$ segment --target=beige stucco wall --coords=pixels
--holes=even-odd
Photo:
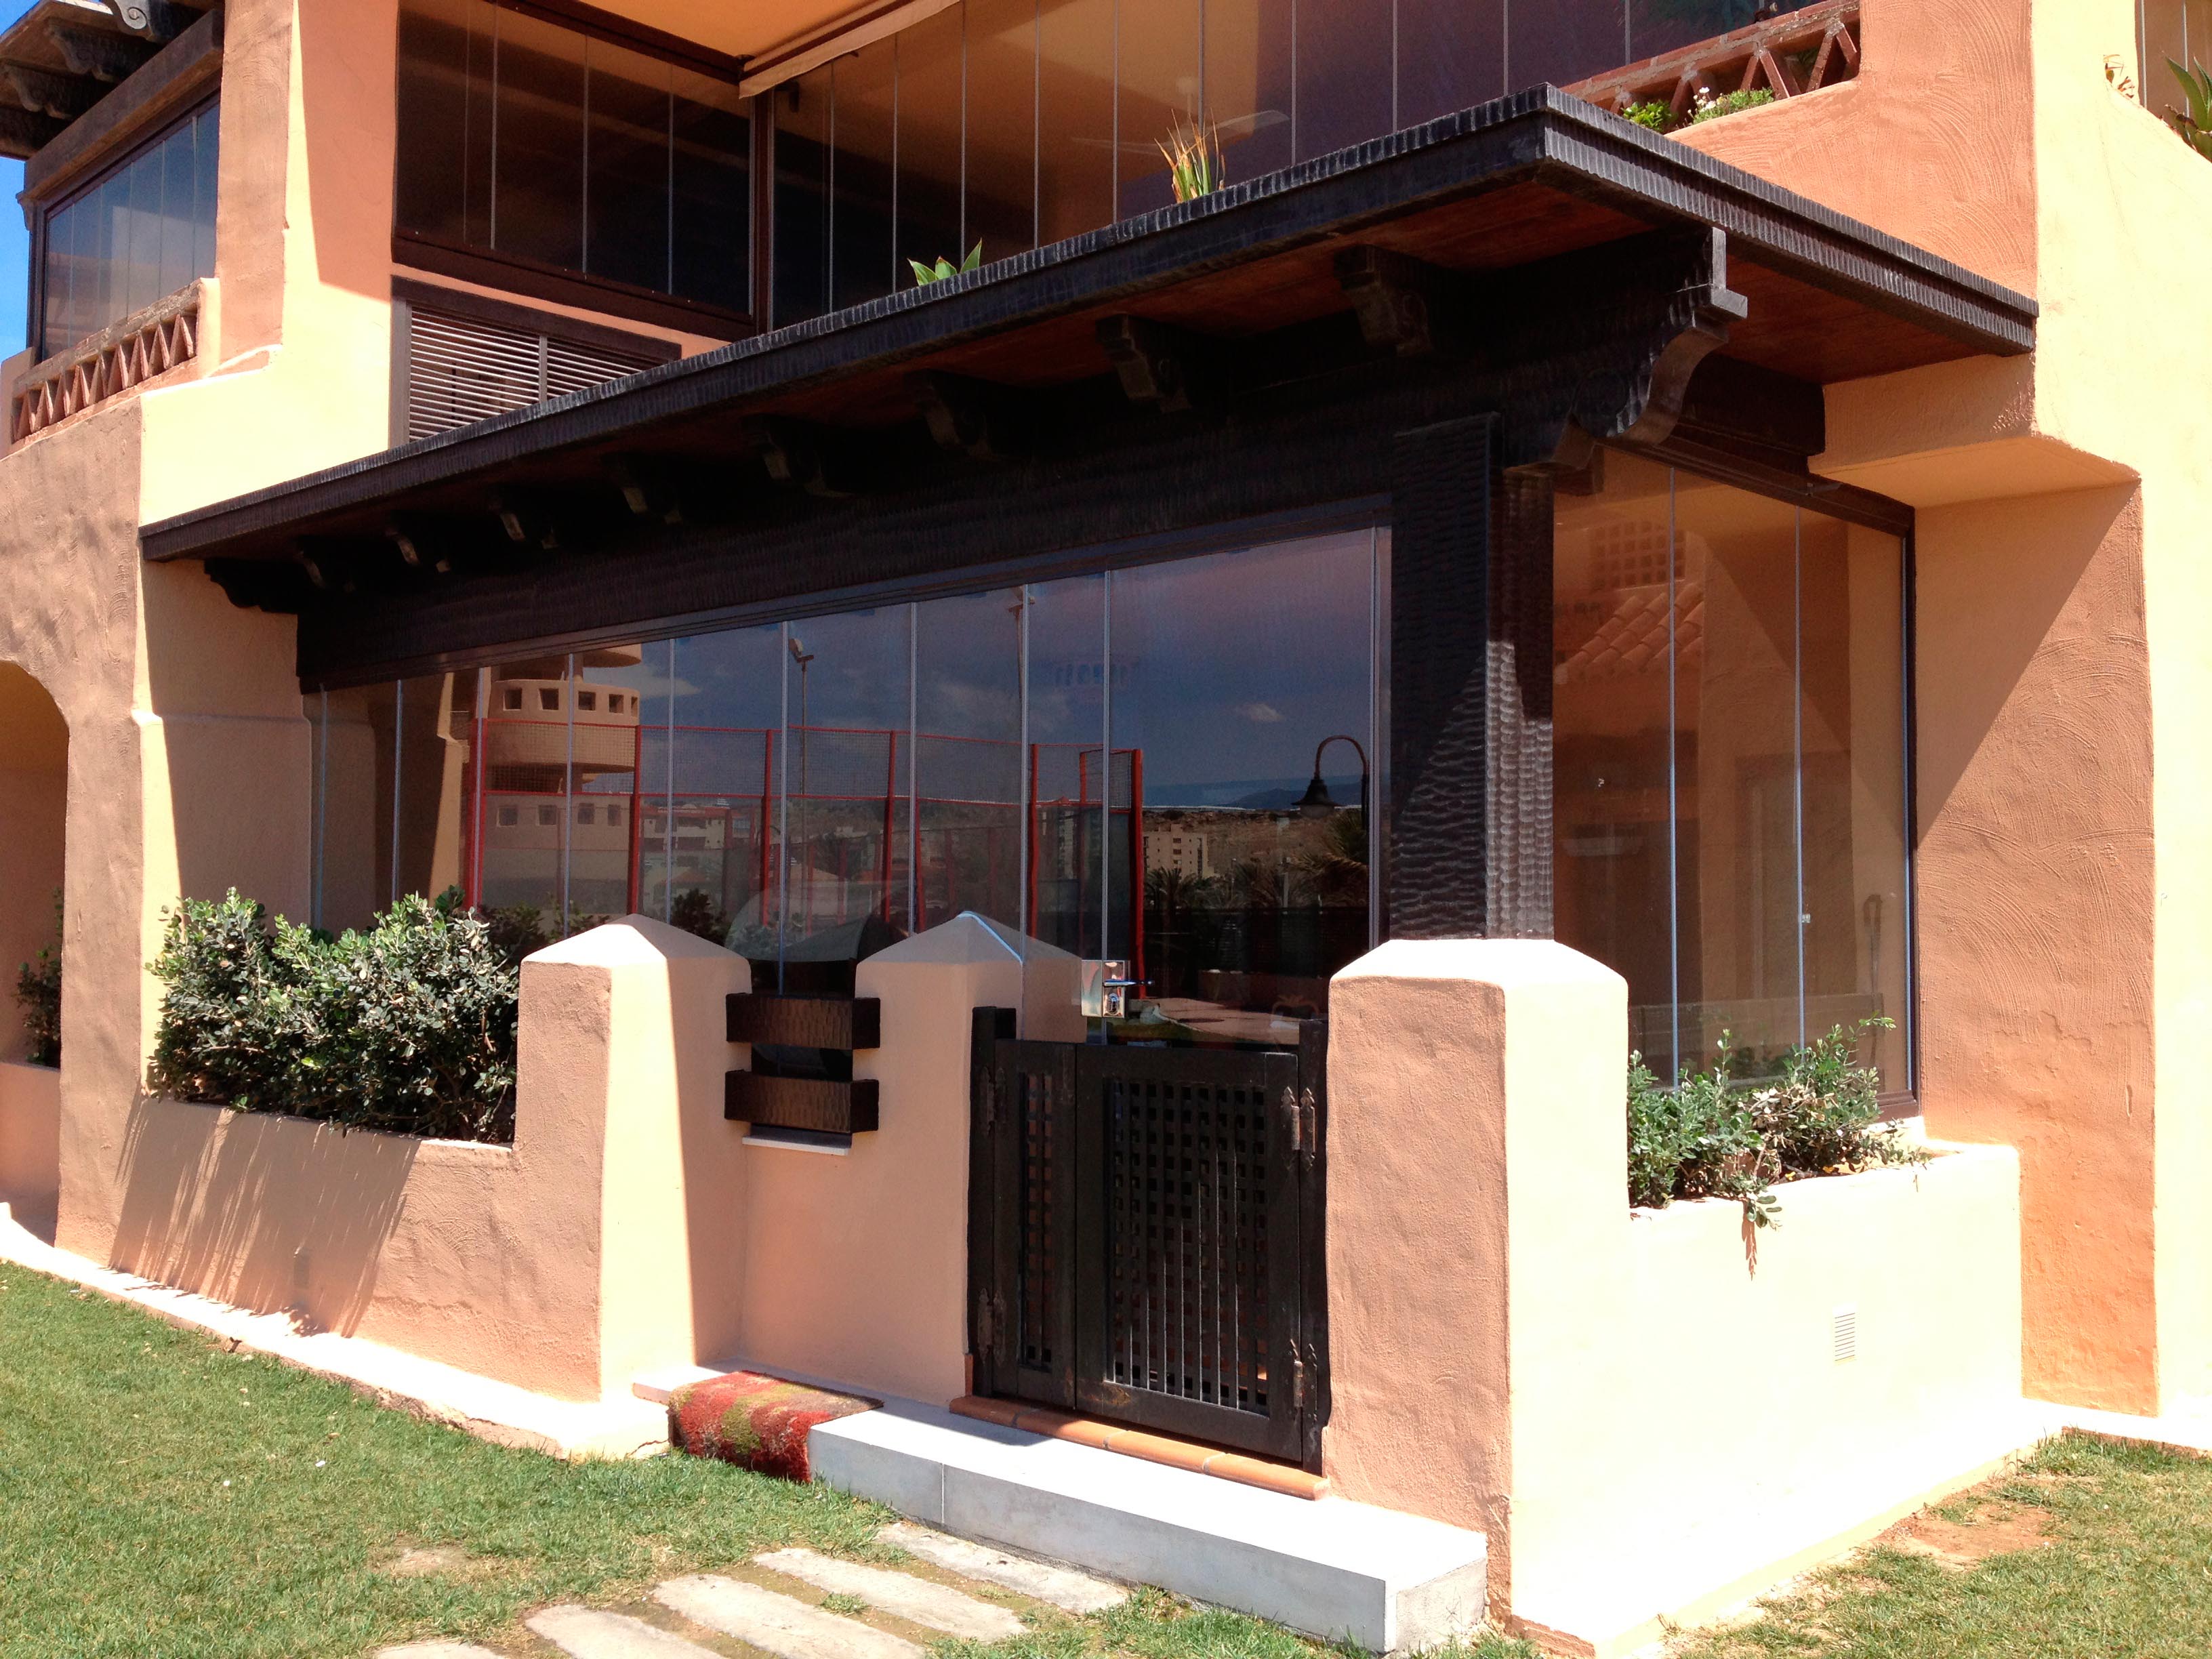
[[[13,1219],[43,1237],[51,1237],[58,1199],[60,1109],[59,1072],[18,1061],[0,1061],[0,1203],[9,1206]]]
[[[1524,941],[1395,942],[1351,965],[1332,983],[1329,1298],[1334,1412],[1323,1439],[1327,1470],[1344,1495],[1484,1529],[1490,1538],[1493,1598],[1519,1625],[1611,1654],[1659,1635],[1658,1618],[1692,1616],[1760,1588],[2021,1443],[2018,1163],[2008,1148],[1962,1148],[1926,1166],[1784,1186],[1779,1228],[1748,1237],[1740,1206],[1712,1202],[1631,1212],[1623,1131],[1626,988],[1617,975],[1555,943]],[[1858,1357],[1837,1363],[1832,1318],[1842,1305],[1857,1310]]]

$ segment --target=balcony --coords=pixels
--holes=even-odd
[[[1861,0],[1821,0],[1819,3],[1711,37],[1569,85],[1569,93],[1616,113],[1652,104],[1665,105],[1677,119],[1688,117],[1699,94],[1767,91],[1778,100],[1856,77],[1860,58]]]

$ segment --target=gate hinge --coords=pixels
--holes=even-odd
[[[1291,1152],[1295,1154],[1303,1152],[1303,1130],[1304,1118],[1296,1091],[1286,1085],[1282,1092],[1281,1107],[1285,1130]]]
[[[1317,1102],[1313,1090],[1310,1086],[1301,1092],[1298,1106],[1297,1146],[1306,1166],[1311,1168],[1318,1156],[1320,1138]]]
[[[1304,1358],[1294,1342],[1291,1346],[1291,1407],[1294,1411],[1304,1411],[1307,1401],[1307,1368]]]

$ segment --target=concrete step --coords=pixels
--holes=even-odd
[[[1244,1611],[1330,1640],[1350,1640],[1376,1652],[1440,1646],[1480,1630],[1486,1596],[1486,1544],[1481,1534],[1334,1498],[1309,1501],[965,1418],[914,1401],[890,1400],[883,1409],[817,1425],[810,1431],[810,1457],[815,1477],[951,1534],[1036,1553],[1125,1581],[1155,1584],[1199,1601]]]
[[[878,1534],[880,1540],[933,1565],[973,1580],[992,1584],[1079,1615],[1103,1612],[1129,1599],[1129,1588],[1069,1569],[931,1530],[903,1521],[886,1526]]]
[[[526,1627],[574,1659],[724,1659],[721,1656],[668,1632],[626,1615],[569,1605],[546,1608],[526,1619]]]
[[[921,1649],[909,1641],[754,1584],[714,1575],[695,1575],[663,1583],[652,1594],[662,1606],[704,1627],[735,1638],[781,1659],[926,1659]]]
[[[1024,1635],[1027,1626],[1011,1609],[977,1599],[955,1589],[905,1573],[831,1558],[805,1548],[789,1548],[756,1556],[754,1565],[799,1580],[829,1593],[857,1596],[877,1611],[959,1638],[982,1642],[994,1642]]]

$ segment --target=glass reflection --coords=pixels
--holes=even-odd
[[[1048,244],[1105,226],[1115,217],[1117,131],[1113,66],[1117,42],[1115,0],[1039,0],[1038,191],[1039,238]]]
[[[1038,0],[971,0],[967,8],[964,237],[969,243],[981,242],[985,262],[1013,256],[1036,245],[1036,149]]]
[[[1200,0],[1120,0],[1117,63],[1118,142],[1117,217],[1127,217],[1167,206],[1174,200],[1166,158],[1159,149],[1176,127],[1202,126],[1212,112],[1202,108],[1203,22]]]
[[[765,99],[774,110],[773,146],[775,226],[772,245],[773,321],[780,326],[816,316],[830,308],[830,125],[832,70],[827,65],[774,89]]]
[[[1245,181],[1290,165],[1294,158],[1291,113],[1293,105],[1293,8],[1284,0],[1206,0],[1204,8],[1204,110],[1219,136],[1225,178],[1231,183]]]
[[[1031,848],[1028,907],[1031,935],[1083,957],[1103,957],[1108,896],[1103,861],[1107,659],[1103,576],[1086,576],[1033,586],[1029,591],[1027,655],[1027,751]]]
[[[884,40],[836,61],[833,66],[832,148],[830,165],[831,283],[834,307],[845,308],[882,296],[894,288],[894,248],[896,37]]]
[[[1017,588],[932,601],[915,607],[914,914],[917,928],[931,927],[969,910],[1025,933],[1023,815],[1024,782],[1022,677],[1025,600]]]
[[[670,687],[667,808],[659,817],[648,811],[643,834],[659,840],[666,870],[671,921],[763,963],[775,961],[781,885],[775,872],[784,714],[783,629],[773,625],[678,639],[673,644]]]
[[[1356,144],[1394,130],[1396,124],[1392,16],[1370,0],[1297,0],[1295,15],[1297,77],[1294,117],[1296,159],[1302,161]]]
[[[963,143],[964,130],[963,9],[956,6],[915,25],[897,36],[897,255],[895,286],[911,285],[908,259],[931,264],[945,258],[958,267],[969,245],[964,226]]]

